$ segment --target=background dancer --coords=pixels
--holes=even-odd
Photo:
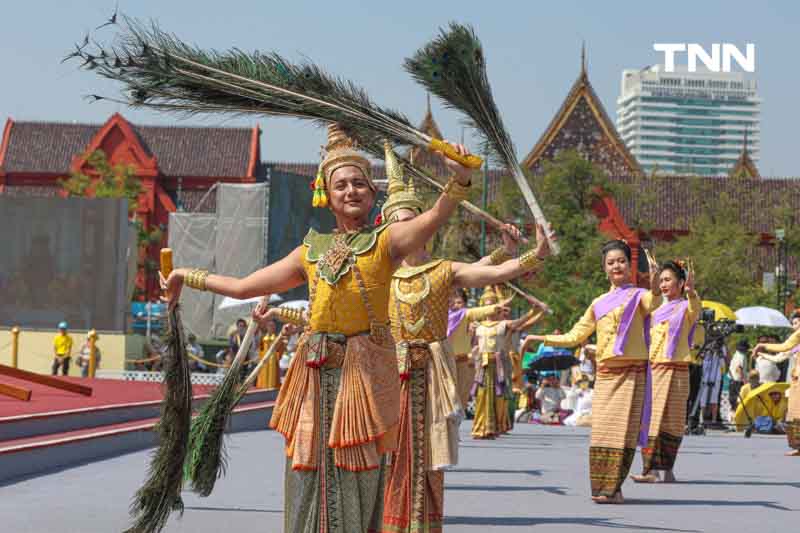
[[[624,503],[621,487],[633,462],[639,434],[645,391],[648,352],[645,331],[647,321],[656,304],[653,292],[635,287],[631,282],[632,272],[630,247],[624,241],[617,240],[606,243],[602,249],[603,267],[611,283],[610,291],[594,300],[577,324],[565,335],[534,336],[534,340],[544,341],[547,345],[559,347],[576,347],[586,341],[593,333],[597,332],[597,371],[593,397],[591,442],[590,447],[590,474],[592,498],[596,503]],[[655,274],[657,268],[650,262],[651,276]]]
[[[652,405],[649,427],[641,429],[647,432],[647,443],[642,447],[643,475],[631,477],[638,482],[675,482],[673,468],[684,432],[689,391],[689,365],[693,359],[691,351],[694,340],[694,334],[702,308],[700,300],[694,289],[694,270],[679,261],[668,261],[661,266],[659,277],[659,291],[667,301],[653,313],[651,321],[651,343],[650,348]],[[663,471],[663,479],[658,475]]]
[[[457,392],[455,362],[447,337],[448,318],[447,303],[455,287],[478,287],[488,282],[499,283],[535,270],[550,251],[543,230],[538,228],[536,249],[528,251],[517,259],[510,259],[499,265],[471,264],[432,259],[423,246],[409,254],[392,278],[389,311],[401,382],[400,418],[398,450],[393,453],[384,496],[383,531],[441,531],[443,518],[444,476],[442,469],[457,464],[458,440],[458,427],[464,412]],[[389,222],[410,220],[422,214],[423,203],[416,195],[412,180],[404,185],[402,169],[388,145],[386,154],[389,195],[382,209],[382,219]]]

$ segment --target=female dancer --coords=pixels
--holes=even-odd
[[[753,349],[754,357],[766,357],[775,362],[779,362],[787,356],[794,357],[794,363],[790,381],[788,408],[786,416],[786,432],[788,444],[792,451],[787,452],[786,456],[800,456],[800,312],[796,311],[792,316],[792,325],[795,330],[792,334],[784,343],[776,344],[757,344]],[[782,353],[783,357],[778,358],[764,354],[758,354],[763,351]]]
[[[646,444],[640,439],[642,446],[643,474],[631,478],[638,482],[675,482],[673,469],[684,431],[689,391],[689,366],[694,358],[691,352],[695,330],[702,308],[700,300],[694,289],[694,270],[677,261],[669,261],[661,265],[659,277],[659,291],[667,301],[651,315],[651,339],[650,352],[652,401],[649,428],[642,428],[647,434]],[[663,480],[659,476],[658,471],[664,471]]]
[[[270,425],[285,436],[287,461],[285,478],[284,531],[291,533],[325,532],[330,533],[361,532],[379,528],[382,521],[384,453],[396,449],[400,407],[400,389],[395,354],[388,326],[388,304],[391,274],[407,254],[422,247],[468,195],[471,171],[455,163],[445,162],[454,175],[432,208],[412,220],[373,227],[367,222],[377,194],[368,159],[354,149],[352,141],[335,125],[330,126],[327,152],[315,184],[315,197],[331,208],[338,228],[329,235],[310,230],[301,245],[283,259],[241,279],[181,268],[174,270],[165,283],[174,304],[183,285],[241,299],[266,294],[284,292],[303,283],[309,283],[310,319],[280,390]],[[455,147],[460,154],[468,153],[462,145]]]
[[[654,308],[655,297],[651,291],[635,287],[632,283],[631,249],[624,241],[616,240],[608,243],[602,248],[603,267],[611,283],[610,291],[594,300],[582,317],[569,333],[562,335],[533,336],[535,340],[557,347],[574,347],[580,345],[596,332],[597,336],[597,369],[593,401],[591,442],[589,451],[592,499],[598,503],[624,503],[621,488],[633,461],[639,434],[645,391],[648,351],[645,332],[647,320]],[[657,269],[650,263],[651,276]]]
[[[474,439],[493,439],[498,435],[510,431],[511,425],[507,396],[511,396],[511,366],[508,358],[509,340],[512,333],[530,326],[541,313],[534,310],[538,301],[529,296],[525,296],[533,308],[526,314],[515,320],[508,320],[507,315],[503,308],[499,308],[490,318],[479,323],[475,333],[478,342],[475,365],[476,371],[471,395],[475,397],[475,417],[473,422],[472,435]],[[481,305],[493,305],[499,302],[502,297],[491,284],[485,288],[481,298]]]

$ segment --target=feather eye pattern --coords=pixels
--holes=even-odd
[[[471,27],[452,22],[447,28],[440,30],[440,34],[404,62],[405,70],[428,91],[441,99],[447,107],[455,110],[463,115],[465,124],[477,131],[484,149],[492,158],[510,171],[537,223],[548,228],[548,223],[527,181],[525,174],[518,161],[515,148],[494,99],[486,70],[486,63],[482,45]],[[560,249],[551,232],[547,232],[550,248],[556,255]]]
[[[405,115],[397,111],[380,107],[371,100],[365,90],[351,82],[334,76],[309,60],[295,63],[275,52],[247,52],[237,49],[222,51],[200,49],[159,28],[155,22],[147,24],[121,15],[116,38],[110,46],[75,50],[75,56],[84,62],[83,69],[93,65],[94,72],[121,85],[123,95],[119,100],[106,99],[136,107],[145,107],[187,115],[218,113],[241,115],[255,114],[293,117],[323,126],[333,122],[338,123],[359,142],[368,142],[372,139],[388,140],[398,146],[427,146],[431,141],[431,137],[413,127]]]

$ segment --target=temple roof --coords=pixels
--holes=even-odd
[[[258,161],[258,128],[142,126],[127,122],[121,115],[115,114],[104,124],[75,124],[52,122],[16,121],[8,120],[2,145],[5,150],[0,156],[3,171],[11,173],[67,174],[74,158],[83,154],[99,133],[111,123],[127,125],[146,154],[156,159],[161,174],[170,177],[215,177],[219,178],[248,176],[254,163]]]
[[[746,178],[756,179],[760,178],[760,174],[755,164],[749,154],[747,143],[747,132],[745,129],[745,135],[743,148],[739,158],[729,173],[729,177]]]
[[[609,175],[632,175],[641,173],[641,168],[622,140],[589,81],[584,54],[582,54],[581,71],[560,108],[535,146],[522,162],[522,166],[536,173],[541,173],[543,161],[553,159],[559,152],[569,149],[575,149],[585,158],[601,167]]]
[[[407,156],[416,166],[437,173],[444,172],[444,165],[439,157],[431,151],[422,147],[415,146],[408,151]],[[421,131],[437,139],[444,139],[443,135],[439,127],[432,114],[430,95],[427,95],[427,107],[425,115],[418,128]]]

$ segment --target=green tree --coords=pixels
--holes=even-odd
[[[112,166],[103,150],[97,150],[89,156],[87,161],[92,170],[91,176],[78,171],[71,172],[69,178],[60,180],[63,189],[71,196],[103,198],[124,198],[128,200],[128,207],[129,215],[133,215],[138,205],[138,199],[143,189],[140,181],[135,173],[135,166],[120,163]]]
[[[657,242],[653,248],[659,261],[675,258],[690,258],[695,266],[698,292],[705,299],[719,301],[735,309],[743,306],[764,304],[774,306],[774,295],[764,291],[761,286],[760,272],[769,266],[759,265],[756,251],[759,244],[759,235],[753,232],[737,214],[747,212],[755,199],[754,194],[741,179],[729,178],[732,186],[720,192],[712,187],[712,183],[703,178],[686,178],[686,197],[699,204],[701,214],[679,225],[688,227],[688,233],[670,242]]]

